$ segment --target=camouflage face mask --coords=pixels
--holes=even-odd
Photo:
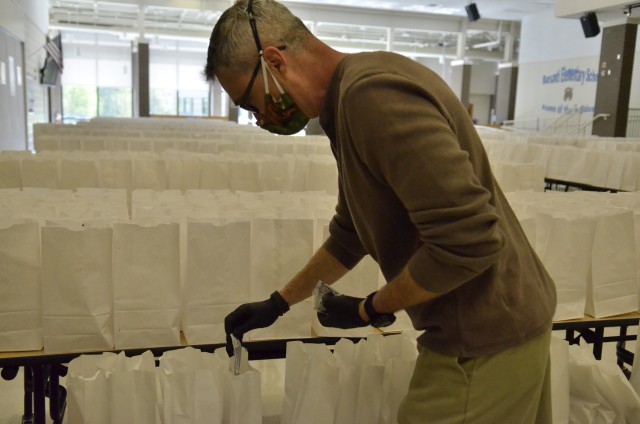
[[[307,124],[309,119],[300,109],[291,98],[282,88],[267,66],[263,58],[261,57],[264,78],[265,92],[265,113],[259,115],[257,124],[262,128],[272,133],[283,135],[290,135],[295,134],[303,129]],[[268,72],[271,76],[280,92],[280,96],[277,102],[269,92],[269,87],[266,74]]]

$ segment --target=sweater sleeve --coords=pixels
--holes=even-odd
[[[338,200],[336,208],[336,212],[329,225],[329,230],[330,236],[324,243],[323,247],[330,253],[343,265],[348,269],[352,269],[367,253],[360,240],[355,229],[348,207],[341,190],[339,190]]]
[[[480,182],[475,173],[467,151],[462,149],[455,130],[456,123],[464,123],[462,118],[454,119],[451,114],[467,112],[450,98],[442,100],[412,82],[395,75],[385,74],[366,77],[350,87],[343,97],[347,125],[361,160],[374,176],[390,187],[407,210],[409,218],[418,231],[421,243],[407,264],[411,275],[423,288],[436,293],[446,293],[467,282],[485,271],[497,261],[503,242],[495,209],[490,202],[491,194]],[[443,106],[447,101],[450,108]],[[364,122],[368,125],[355,125]]]

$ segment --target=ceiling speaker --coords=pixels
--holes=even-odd
[[[465,7],[468,17],[469,21],[472,22],[476,21],[480,19],[480,15],[476,4],[474,3],[470,3]]]
[[[594,12],[586,12],[580,19],[585,37],[589,38],[597,35],[600,33],[600,29],[596,13]]]

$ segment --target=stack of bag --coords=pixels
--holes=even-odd
[[[569,194],[553,192],[542,193],[526,192],[514,192],[507,196],[519,219],[531,244],[555,282],[558,295],[558,305],[554,319],[559,320],[582,318],[585,314],[597,318],[635,312],[639,310],[638,287],[638,276],[640,272],[640,259],[638,247],[640,228],[637,224],[640,214],[640,195],[574,192]]]
[[[342,424],[365,423],[393,424],[397,422],[397,413],[401,401],[407,393],[417,356],[416,343],[403,334],[386,336],[374,334],[356,344],[346,339],[342,339],[336,344],[333,354],[326,345],[306,344],[299,342],[291,342],[287,344],[284,397],[281,423],[286,424]]]
[[[636,424],[640,422],[640,391],[636,392],[619,367],[614,363],[595,359],[589,347],[581,345],[570,345],[565,341],[552,336],[551,351],[551,387],[553,399],[553,424]]]
[[[123,354],[105,353],[101,355],[81,355],[70,362],[66,379],[68,396],[65,422],[71,424],[116,424],[125,423],[148,424],[185,424],[189,423],[226,424],[262,424],[261,376],[258,371],[249,366],[245,348],[241,356],[242,360],[238,370],[234,369],[234,358],[229,358],[224,349],[218,349],[212,354],[189,348],[165,352],[159,359],[159,367],[155,367],[155,359],[149,350],[139,356],[127,357]]]
[[[309,153],[273,154],[231,151],[218,153],[198,153],[170,150],[160,153],[145,151],[87,152],[83,151],[39,153],[35,155],[11,152],[0,152],[0,188],[40,188],[57,189],[102,188],[125,189],[129,192],[138,189],[164,190],[171,189],[185,190],[196,189],[226,189],[251,192],[270,191],[322,191],[336,196],[338,187],[336,163],[328,151],[323,154]]]
[[[278,192],[238,193],[227,191],[163,191],[135,190],[132,195],[130,219],[125,190],[82,189],[75,192],[43,189],[17,190],[0,190],[0,253],[0,265],[6,270],[0,283],[0,289],[10,294],[0,300],[0,351],[43,350],[50,353],[179,346],[181,330],[188,344],[224,343],[223,317],[243,303],[265,299],[300,270],[328,235],[327,227],[335,200],[325,193],[282,193]],[[313,317],[311,300],[296,305],[272,327],[254,331],[248,336],[252,339],[310,337]],[[341,283],[349,294],[364,296],[377,289],[380,283],[378,266],[367,258]]]

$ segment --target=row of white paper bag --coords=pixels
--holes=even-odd
[[[170,150],[178,150],[187,152],[208,153],[239,152],[251,153],[286,154],[331,154],[329,140],[325,137],[296,137],[292,139],[274,138],[276,137],[235,131],[224,132],[216,131],[197,132],[189,131],[143,131],[135,135],[130,131],[104,131],[96,130],[88,134],[66,135],[61,134],[36,136],[34,142],[37,153],[66,151],[103,152],[128,151],[141,152],[145,151],[158,153]]]
[[[35,220],[5,220],[0,227],[0,268],[4,270],[0,286],[4,294],[0,299],[0,351],[37,350],[43,348],[49,352],[100,350],[180,345],[180,329],[189,344],[224,342],[223,318],[241,303],[266,298],[294,275],[305,263],[327,234],[326,224],[314,219],[258,219],[223,222],[219,220],[192,220],[180,223],[144,219],[116,222],[104,220],[78,222],[52,221],[41,227]],[[312,311],[308,300],[296,306],[274,326],[254,332],[253,338],[310,336]],[[363,296],[379,288],[379,273],[374,261],[362,261],[343,283],[350,294]]]
[[[134,221],[90,220],[60,221],[53,216],[42,229],[42,242],[37,221],[4,220],[0,231],[3,268],[7,270],[0,284],[11,295],[0,298],[0,350],[39,350],[43,344],[47,351],[98,349],[168,345],[176,344],[181,327],[190,344],[221,342],[223,317],[240,303],[265,298],[287,281],[306,261],[327,236],[327,223],[331,213],[323,209],[324,200],[311,196],[280,193],[238,194],[226,192],[133,192]],[[633,194],[548,194],[518,192],[510,196],[529,239],[557,284],[559,303],[555,320],[583,317],[585,313],[598,317],[638,311],[637,273],[640,266],[636,246],[640,239],[635,222],[640,217],[640,196]],[[310,308],[304,302],[272,328],[258,331],[256,337],[307,336],[312,323]],[[365,297],[382,283],[376,264],[368,257],[342,283],[346,293]],[[189,220],[189,205],[204,213]],[[26,193],[9,191],[10,204]],[[65,192],[59,194],[63,204],[76,194]],[[49,201],[55,199],[55,192],[47,192]],[[122,206],[122,196],[115,196],[116,202]],[[606,201],[619,206],[606,206]],[[111,323],[115,319],[115,335]]]
[[[324,191],[335,195],[337,191],[337,168],[332,155],[274,155],[246,153],[204,154],[172,151],[159,154],[147,152],[101,152],[45,153],[34,155],[13,154],[9,152],[0,155],[0,188],[21,188],[25,187],[59,189],[95,188],[166,190],[170,189],[225,189],[254,192],[275,190],[288,191]]]
[[[263,381],[259,371],[249,365],[244,348],[238,375],[232,371],[231,362],[223,348],[211,354],[188,348],[169,351],[163,354],[156,369],[152,354],[148,351],[139,357],[128,358],[123,354],[83,355],[71,361],[66,381],[68,393],[66,422],[73,424],[106,424],[128,422],[139,424],[198,424],[202,423],[249,424],[262,422],[263,409],[262,384],[278,384],[278,379],[284,380],[284,392],[277,397],[282,398],[281,423],[286,424],[343,424],[362,423],[395,424],[399,406],[407,392],[417,357],[415,343],[404,335],[383,336],[372,335],[356,344],[341,338],[332,351],[325,345],[290,341],[287,345],[284,377],[275,374],[274,381]],[[595,360],[588,347],[572,345],[554,337],[551,344],[551,387],[553,424],[637,424],[640,420],[640,398],[616,364]],[[281,387],[268,389],[274,393]]]
[[[227,356],[225,349],[218,349],[212,354],[189,348],[165,352],[159,360],[159,367],[155,367],[155,358],[149,350],[139,356],[128,358],[125,354],[105,353],[98,355],[81,355],[70,362],[66,379],[67,391],[67,405],[65,424],[119,424],[124,423],[147,424],[223,424],[262,424],[261,374],[249,365],[244,347],[238,374],[233,368],[234,360]]]
[[[233,357],[231,362],[223,348],[210,355],[190,347],[166,352],[159,359],[159,367],[155,368],[153,355],[148,351],[139,357],[128,358],[123,354],[82,355],[70,362],[66,382],[68,394],[66,422],[73,424],[109,424],[113,423],[160,424],[249,424],[262,422],[262,393],[260,372],[248,364],[244,348],[238,374],[232,371]],[[355,344],[347,339],[340,339],[333,352],[324,344],[293,342],[287,344],[284,379],[284,393],[280,392],[278,397],[282,400],[281,423],[286,424],[345,424],[362,423],[395,424],[398,408],[407,391],[417,355],[415,343],[403,335],[387,336],[374,335]]]
[[[640,194],[621,194],[555,193],[516,192],[508,195],[509,200],[519,218],[528,239],[556,284],[558,303],[555,320],[581,318],[586,314],[597,318],[633,312],[639,310],[638,287],[638,277],[640,270],[640,215]]]
[[[491,163],[534,164],[542,166],[545,170],[544,174],[546,178],[618,190],[633,191],[640,189],[640,153],[620,151],[580,148],[576,147],[526,143],[508,141],[482,140]]]
[[[100,218],[128,219],[130,217],[128,196],[126,190],[120,189],[91,189],[63,190],[41,189],[0,189],[0,219],[27,218],[42,222],[46,220],[67,219],[82,222],[82,220]]]
[[[81,134],[101,130],[106,130],[110,132],[116,132],[125,130],[132,131],[154,130],[165,131],[235,131],[246,133],[258,133],[265,134],[265,131],[256,126],[240,125],[236,122],[222,120],[194,119],[171,118],[167,117],[158,118],[154,117],[130,118],[106,117],[95,117],[87,122],[81,122],[77,124],[65,124],[37,123],[33,125],[35,135],[52,134],[70,134],[77,133]]]
[[[476,127],[478,133],[483,141],[506,141],[512,143],[521,143],[551,145],[603,150],[634,151],[640,151],[640,138],[636,137],[608,137],[576,135],[566,135],[546,134],[531,132],[523,132],[501,131],[486,127]]]

